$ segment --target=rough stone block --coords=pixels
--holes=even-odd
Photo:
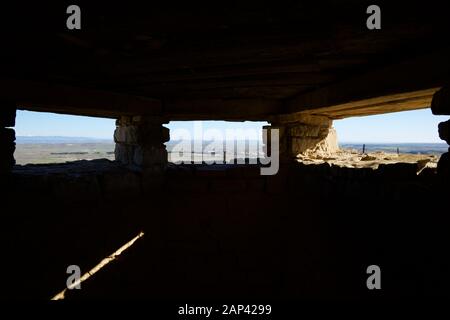
[[[322,127],[320,126],[303,125],[299,125],[291,128],[290,129],[290,135],[293,137],[318,137],[321,131]]]
[[[157,145],[169,141],[170,138],[169,129],[160,125],[153,125],[145,124],[139,126],[136,137],[137,137],[137,143],[141,145]]]
[[[439,123],[438,129],[439,131],[439,138],[447,142],[447,144],[450,144],[450,120],[447,120],[449,121]]]
[[[165,142],[169,141],[170,137],[169,129],[165,127],[144,124],[140,125],[118,126],[115,131],[114,135],[114,139],[116,143],[123,143],[135,145],[159,145]]]
[[[161,142],[168,142],[170,139],[170,132],[169,128],[165,127],[161,127],[161,131],[162,131],[161,135],[162,139]]]
[[[14,153],[16,148],[16,144],[13,142],[12,142],[2,145],[2,153],[3,153],[0,157],[3,157],[8,159],[10,158],[14,159]]]
[[[291,151],[294,156],[295,156],[300,153],[302,153],[306,151],[315,147],[321,140],[322,139],[312,138],[295,138],[295,137],[291,139]]]
[[[166,165],[168,160],[167,152],[165,147],[160,147],[148,146],[144,147],[138,146],[134,149],[133,160],[133,164],[134,164],[140,167],[149,167],[155,165]]]
[[[315,150],[319,143],[327,139],[331,131],[332,120],[325,118],[318,118],[311,122],[306,121],[304,122],[299,121],[282,123],[271,127],[280,129],[279,150],[280,158],[284,161],[294,158],[299,154],[307,152],[305,151]],[[329,149],[334,151],[338,149],[336,139],[328,139],[326,144],[336,141],[333,146],[333,148],[328,148],[328,145],[323,146],[319,149]],[[263,149],[266,154],[269,146],[267,139],[263,139],[265,145]]]
[[[2,105],[1,107],[0,105],[0,127],[14,127],[15,125],[16,112],[16,108],[11,106],[6,106],[6,107]]]
[[[10,172],[15,164],[14,154],[15,148],[15,132],[13,129],[5,128],[0,128],[0,146],[1,150],[0,159],[0,173]]]
[[[137,133],[137,127],[133,126],[120,126],[118,127],[117,127],[114,133],[114,139],[116,143],[133,144],[137,144],[138,140]]]
[[[133,157],[134,153],[133,146],[119,143],[117,143],[115,147],[115,159],[121,163],[125,165],[131,165],[133,162]]]
[[[336,130],[333,128],[329,129],[326,129],[325,138],[317,144],[315,148],[315,152],[318,152],[324,154],[331,154],[335,153],[340,150],[339,149],[338,141],[337,136]]]
[[[0,173],[10,172],[15,164],[14,154],[15,148],[15,143],[12,143],[1,147],[3,148],[2,153],[0,156]]]
[[[450,87],[446,86],[441,89],[434,94],[431,105],[432,113],[435,115],[450,115]]]
[[[141,116],[135,116],[131,117],[131,122],[134,123],[141,123],[143,121],[143,117]]]
[[[335,130],[330,127],[319,127],[319,131],[318,136],[320,138],[324,138],[328,136],[330,132],[330,130]]]
[[[139,116],[133,117],[121,117],[114,134],[114,139],[116,143],[115,155],[117,160],[126,165],[152,170],[161,171],[166,167],[168,160],[167,152],[163,143],[170,139],[169,129],[162,126],[161,124]]]
[[[5,144],[12,143],[16,140],[15,131],[14,129],[6,128],[0,128],[0,146],[2,146]]]
[[[131,125],[132,121],[132,118],[129,116],[124,116],[120,117],[116,123],[117,123],[117,125],[125,126],[130,125]]]

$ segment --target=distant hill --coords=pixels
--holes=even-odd
[[[76,143],[113,143],[112,139],[91,138],[85,137],[73,137],[51,136],[16,136],[16,144],[53,144]]]
[[[365,143],[366,152],[375,152],[379,151],[383,152],[396,153],[398,148],[400,153],[419,154],[434,154],[439,155],[448,151],[449,146],[445,143]],[[340,147],[346,149],[351,149],[362,150],[363,143],[340,143]]]
[[[399,147],[399,153],[422,154],[441,154],[447,152],[448,148],[448,145],[444,143],[366,143],[366,152],[374,152],[378,151],[395,153]],[[96,144],[94,143],[103,144],[112,144],[114,143],[113,139],[107,139],[83,137],[43,136],[16,136],[16,144]],[[351,149],[362,150],[363,143],[351,143],[341,142],[339,147],[346,149]],[[169,153],[178,142],[176,141],[170,141],[166,143]],[[210,141],[203,141],[203,146],[209,145]]]

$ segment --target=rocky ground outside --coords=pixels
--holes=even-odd
[[[380,164],[411,163],[417,163],[419,172],[425,168],[436,168],[439,160],[439,156],[434,154],[422,154],[390,153],[381,151],[364,153],[353,149],[341,149],[333,154],[311,153],[302,154],[297,157],[299,162],[306,164],[318,164],[327,163],[341,167],[356,168],[368,168],[377,169]]]

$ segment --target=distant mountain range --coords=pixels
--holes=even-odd
[[[399,153],[420,154],[435,154],[439,155],[448,151],[449,147],[446,143],[365,143],[365,152],[376,152],[378,151],[390,153],[396,153],[398,148]],[[346,149],[355,149],[359,151],[363,151],[362,150],[364,143],[339,143],[340,147]]]
[[[425,154],[441,154],[447,152],[448,148],[448,145],[444,143],[365,143],[365,150],[368,152],[374,152],[379,151],[396,153],[398,147],[400,153]],[[16,136],[16,144],[75,144],[98,143],[103,143],[112,144],[115,142],[111,139],[94,138],[84,137],[73,137],[51,136]],[[363,146],[363,143],[350,143],[340,142],[340,148],[362,150]],[[169,151],[176,145],[177,141],[170,141],[166,144]],[[203,141],[204,146],[208,145],[210,141]]]
[[[115,142],[111,139],[92,138],[86,137],[73,137],[51,136],[16,136],[16,144],[48,144],[81,143],[113,143]]]

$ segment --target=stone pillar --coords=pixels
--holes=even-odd
[[[450,115],[450,87],[446,86],[439,90],[433,97],[431,108],[434,115]],[[438,175],[450,177],[450,147],[448,152],[443,154],[440,159],[438,165]],[[443,140],[448,144],[450,144],[450,120],[440,123],[438,127],[439,137]]]
[[[164,143],[169,141],[169,129],[162,126],[163,122],[161,119],[137,116],[132,117],[126,116],[122,116],[116,123],[116,129],[114,135],[114,139],[116,143],[115,152],[115,159],[132,169],[134,169],[148,173],[161,173],[166,168],[168,160],[167,152]]]
[[[294,159],[301,154],[313,154],[329,155],[338,151],[337,135],[335,130],[332,126],[332,120],[326,117],[307,115],[293,115],[277,117],[271,120],[272,125],[263,128],[268,129],[268,137],[270,137],[270,130],[275,129],[279,129],[279,138],[280,158],[284,160]],[[264,140],[265,147],[264,152],[267,152],[266,147],[270,146],[270,141]]]
[[[11,127],[15,127],[16,108],[2,105],[0,108],[0,146],[1,150],[0,157],[0,175],[10,173],[12,169],[15,164],[14,154],[15,148],[15,131]]]

